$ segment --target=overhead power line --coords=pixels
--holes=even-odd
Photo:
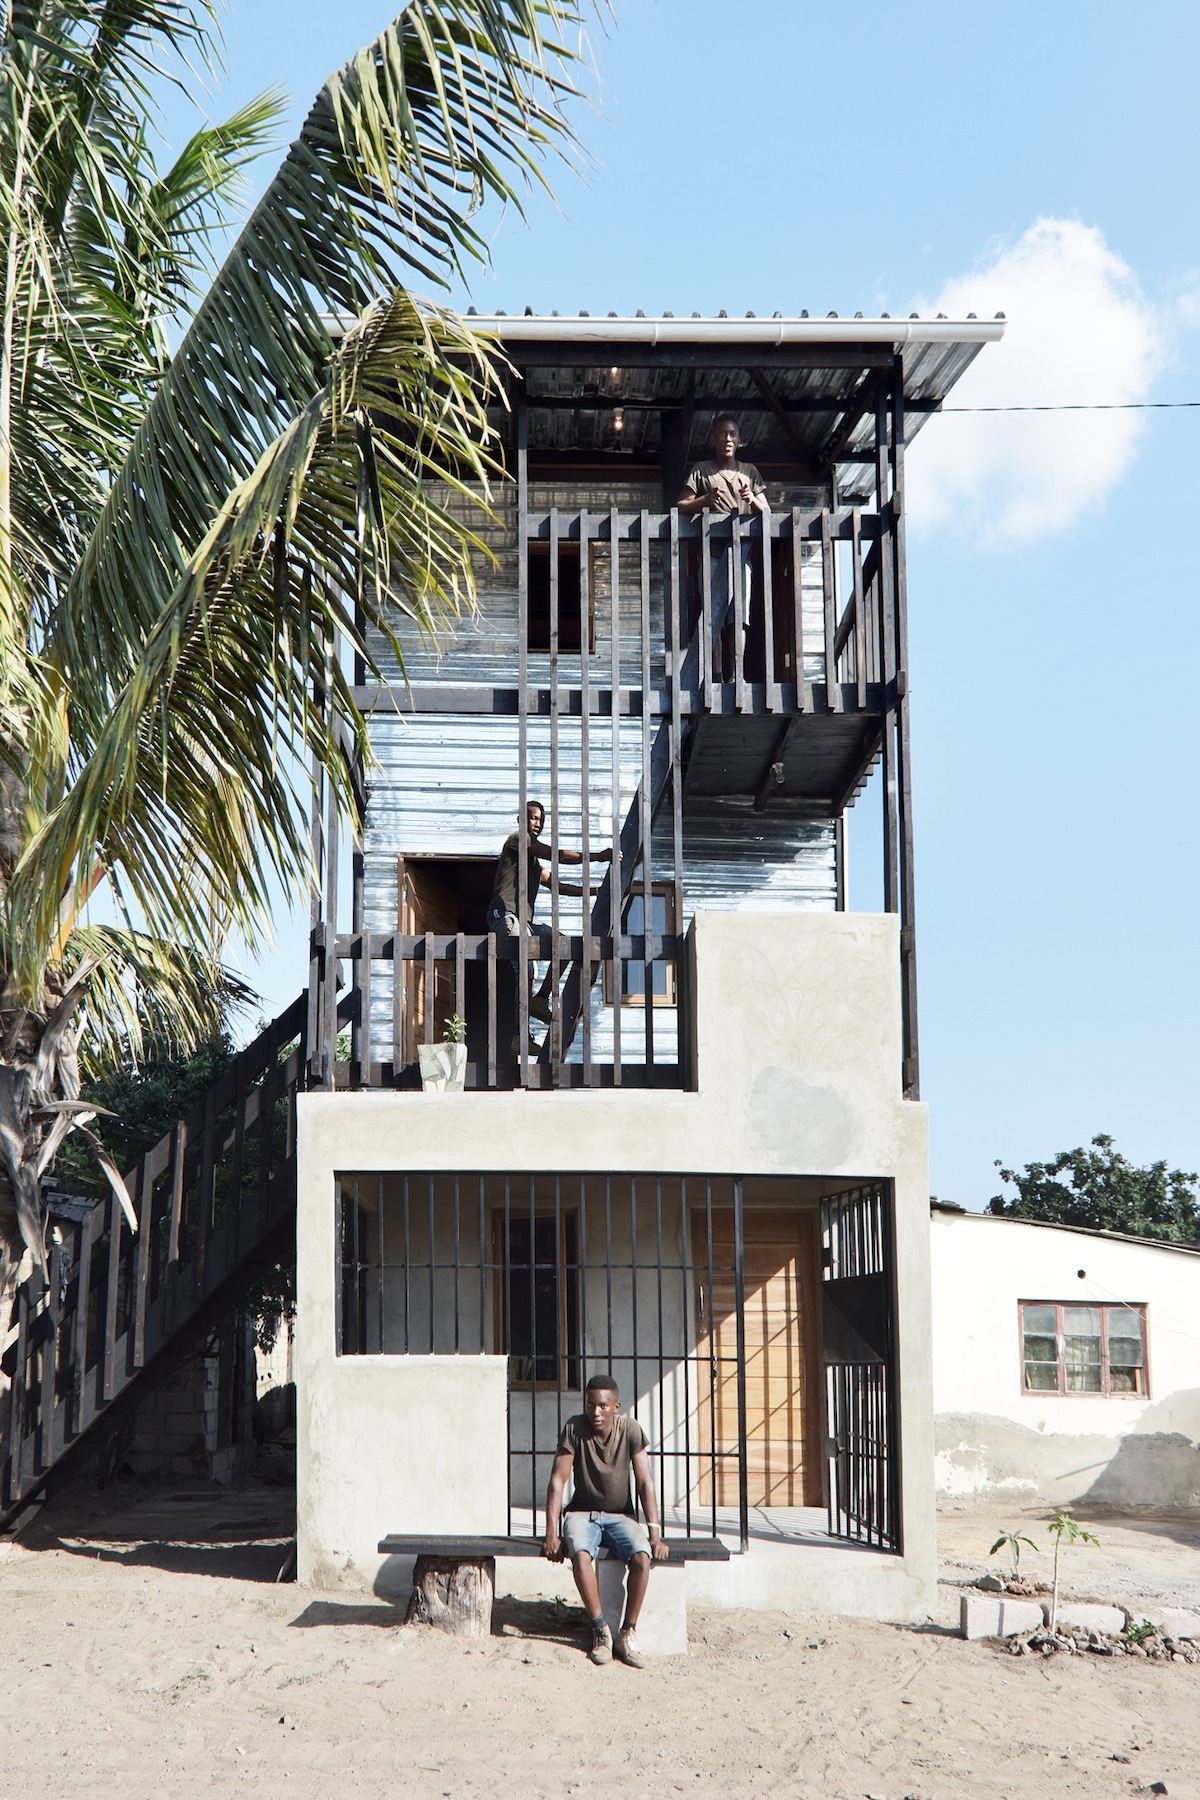
[[[940,410],[944,413],[996,413],[1125,410],[1150,410],[1200,408],[1200,400],[1194,401],[1179,401],[1126,403],[1079,403],[993,406],[943,406]]]

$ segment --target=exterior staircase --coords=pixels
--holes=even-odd
[[[0,1526],[62,1482],[198,1342],[255,1277],[285,1250],[294,1228],[296,1184],[296,1096],[306,1081],[308,996],[303,994],[239,1054],[194,1108],[123,1176],[139,1227],[134,1233],[111,1191],[51,1249],[49,1289],[35,1275],[18,1290],[12,1333],[1,1362],[10,1384],[0,1403],[8,1409],[5,1454],[0,1470]]]

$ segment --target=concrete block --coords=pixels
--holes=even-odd
[[[637,1643],[646,1656],[686,1654],[688,1648],[686,1609],[686,1570],[684,1565],[657,1564],[652,1567],[649,1587],[637,1628]],[[602,1607],[615,1639],[624,1616],[625,1566],[618,1560],[602,1557],[598,1564],[598,1583]]]
[[[1038,1629],[1044,1624],[1041,1604],[1032,1601],[977,1594],[962,1594],[960,1605],[960,1631],[966,1639],[1009,1636]]]
[[[1123,1609],[1123,1616],[1130,1624],[1137,1625],[1147,1620],[1165,1636],[1183,1640],[1200,1639],[1200,1613],[1182,1608],[1165,1608],[1148,1605],[1144,1607],[1131,1606]]]
[[[1120,1635],[1125,1626],[1125,1612],[1119,1607],[1095,1603],[1060,1602],[1058,1613],[1058,1624],[1060,1629],[1079,1628],[1112,1636]],[[1042,1602],[1042,1611],[1047,1624],[1050,1616],[1050,1602]]]

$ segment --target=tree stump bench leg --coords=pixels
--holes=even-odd
[[[449,1634],[473,1639],[486,1638],[490,1635],[495,1583],[495,1558],[419,1555],[416,1560],[413,1576],[413,1587],[405,1622],[431,1625]]]

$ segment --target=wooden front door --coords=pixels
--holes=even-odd
[[[447,936],[462,932],[477,934],[485,931],[485,913],[495,871],[494,858],[456,858],[399,856],[397,865],[398,929],[402,934]],[[461,1010],[468,1020],[468,1048],[473,1059],[486,1058],[486,992],[481,1006],[464,1004],[456,995],[454,961],[441,959],[434,964],[432,1024],[426,1022],[426,972],[423,963],[407,964],[403,978],[403,1009],[402,1066],[416,1062],[418,1044],[441,1042],[446,1019]],[[467,970],[467,988],[472,999],[475,973],[474,965]]]
[[[824,1501],[817,1296],[817,1233],[814,1213],[783,1207],[744,1211],[744,1321],[746,1377],[746,1453],[749,1506],[818,1506]],[[703,1211],[692,1214],[692,1256],[696,1263],[695,1298],[700,1364],[701,1505],[738,1505],[737,1321],[734,1264],[734,1216],[732,1210],[713,1210],[711,1293],[706,1250],[707,1222]],[[715,1474],[709,1448],[717,1452]]]

